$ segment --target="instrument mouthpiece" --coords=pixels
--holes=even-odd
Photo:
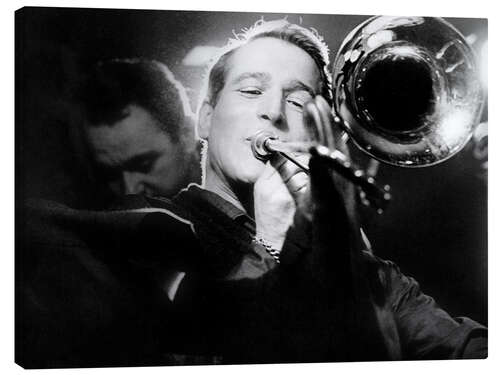
[[[254,155],[257,159],[265,161],[269,159],[274,152],[273,150],[268,147],[267,143],[271,140],[278,140],[278,137],[274,133],[267,131],[261,130],[254,135],[251,140],[251,148]]]

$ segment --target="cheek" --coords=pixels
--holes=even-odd
[[[265,164],[254,157],[249,142],[244,139],[253,133],[250,132],[253,126],[257,131],[260,125],[255,114],[255,108],[249,103],[243,105],[236,100],[228,100],[218,103],[217,108],[212,117],[212,124],[209,135],[208,142],[208,151],[210,162],[218,166],[226,176],[231,179],[246,183],[253,183],[261,173]]]
[[[208,138],[209,152],[211,156],[220,159],[231,158],[235,154],[240,156],[244,154],[249,150],[249,146],[245,144],[244,140],[248,131],[248,126],[251,126],[249,117],[245,115],[245,109],[239,110],[236,106],[231,103],[220,103],[212,118],[212,124]]]
[[[111,193],[117,196],[125,195],[125,190],[122,183],[119,181],[111,181],[106,184],[107,188],[111,191]]]
[[[147,179],[149,187],[152,187],[155,193],[166,196],[171,196],[177,193],[181,189],[186,186],[189,182],[185,173],[187,169],[179,164],[175,165],[172,163],[165,163],[154,169],[149,175]]]
[[[162,180],[166,183],[174,183],[182,173],[188,167],[182,164],[184,164],[182,151],[180,150],[177,152],[167,153],[158,159],[153,169],[150,174],[153,177],[157,180]],[[165,181],[166,177],[169,181]]]
[[[212,132],[224,133],[229,137],[244,137],[248,132],[250,127],[257,126],[258,123],[256,113],[257,111],[258,101],[245,99],[233,92],[228,92],[222,94],[215,108],[211,122],[212,123],[211,128]]]
[[[225,105],[219,104],[217,109],[214,113],[212,119],[212,124],[210,130],[209,137],[209,141],[219,141],[219,139],[223,140],[227,138],[232,138],[237,136],[239,129],[241,119],[234,107],[230,105]]]

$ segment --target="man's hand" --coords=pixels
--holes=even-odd
[[[310,181],[309,176],[293,163],[276,154],[267,164],[264,171],[254,185],[254,204],[257,236],[277,250],[281,250],[288,230],[292,224],[297,207],[300,209],[302,216],[312,221],[314,207],[318,208],[322,207],[332,215],[342,217],[344,222],[355,222],[354,217],[349,218],[345,217],[354,215],[354,187],[341,177],[336,175],[327,167],[319,167],[320,161],[316,161],[316,188],[310,191]],[[306,105],[304,118],[309,128],[314,130],[314,136],[320,144],[326,146],[332,150],[337,149],[347,155],[347,149],[344,142],[340,138],[340,129],[335,129],[331,109],[327,103],[321,96],[317,96],[314,100]],[[294,156],[303,164],[308,165],[310,154]]]
[[[313,156],[309,162],[310,178],[309,187],[306,193],[297,201],[296,230],[303,230],[310,235],[310,246],[314,249],[308,258],[312,274],[325,285],[333,285],[332,278],[348,279],[352,253],[361,249],[359,237],[359,227],[356,208],[355,186],[333,171],[327,162],[320,156]],[[317,96],[313,101],[307,103],[305,107],[304,120],[315,133],[314,137],[319,145],[325,146],[332,150],[338,150],[348,157],[349,155],[344,141],[341,136],[341,130],[335,122],[333,113],[327,102],[321,96]]]
[[[281,250],[288,230],[292,223],[296,208],[296,199],[307,190],[309,179],[306,173],[294,164],[277,155],[267,163],[264,171],[254,185],[254,203],[256,227],[256,235],[277,250]],[[309,157],[306,155],[296,157],[302,161],[306,161]]]

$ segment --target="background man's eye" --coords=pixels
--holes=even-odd
[[[97,166],[95,170],[95,174],[98,180],[109,181],[119,180],[121,175],[121,171],[119,170],[120,169],[103,166]]]
[[[136,166],[136,171],[142,173],[146,173],[150,172],[153,166],[154,162],[154,160],[148,160],[141,163]]]

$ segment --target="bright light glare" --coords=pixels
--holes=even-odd
[[[463,129],[467,127],[470,122],[471,118],[471,114],[464,110],[449,110],[443,119],[441,125],[437,130],[437,133],[445,143],[447,145],[450,147],[454,147],[455,145],[459,144],[461,139],[464,135]]]
[[[219,48],[211,46],[196,46],[188,52],[188,54],[183,58],[182,64],[186,66],[205,66],[216,53],[218,52]]]
[[[374,49],[393,40],[395,36],[394,32],[390,30],[382,30],[373,34],[368,38],[367,43],[367,44],[370,49]]]

